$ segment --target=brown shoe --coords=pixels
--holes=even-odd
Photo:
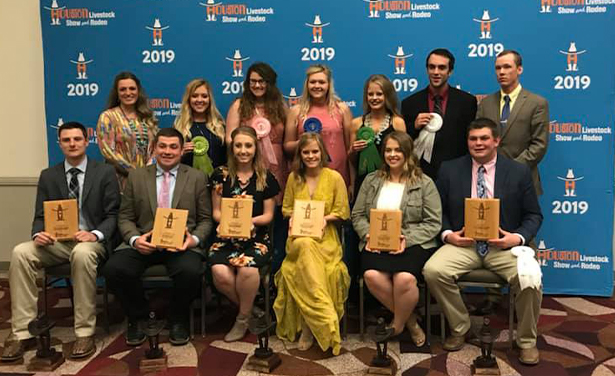
[[[3,362],[13,362],[22,359],[25,352],[26,351],[35,347],[36,345],[36,339],[32,338],[24,340],[20,340],[15,337],[11,334],[5,341],[3,350],[2,355],[0,359]]]
[[[532,346],[534,347],[524,349],[520,349],[519,361],[523,364],[528,365],[534,365],[538,364],[539,360],[539,351],[536,346]]]
[[[443,349],[447,351],[457,351],[461,349],[464,345],[465,341],[465,335],[450,335],[450,336],[446,338],[445,342],[443,344]]]
[[[70,356],[71,359],[79,359],[87,357],[93,354],[96,350],[96,348],[93,335],[88,337],[77,337],[72,349]]]

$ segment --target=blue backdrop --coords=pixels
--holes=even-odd
[[[77,120],[87,125],[92,143],[87,151],[91,157],[100,158],[95,131],[98,114],[103,111],[114,75],[126,69],[140,77],[162,126],[170,126],[178,113],[185,84],[196,76],[210,80],[220,111],[225,114],[232,100],[241,93],[243,76],[251,62],[268,61],[278,72],[278,85],[290,102],[301,93],[305,69],[312,63],[324,63],[333,68],[336,90],[357,117],[361,112],[362,84],[371,73],[383,73],[392,79],[401,99],[426,86],[425,57],[432,48],[447,47],[458,59],[451,83],[480,97],[498,90],[494,69],[495,55],[504,48],[518,50],[523,56],[524,73],[521,78],[523,86],[547,98],[550,104],[551,132],[548,153],[540,165],[545,193],[540,199],[546,219],[536,240],[543,269],[545,292],[611,296],[613,287],[612,255],[614,159],[613,131],[615,95],[615,30],[613,26],[615,6],[603,0],[579,0],[577,5],[558,5],[569,2],[558,0],[492,1],[329,0],[293,1],[269,0],[148,0],[116,1],[40,0],[44,53],[47,132],[51,165],[63,159],[56,141],[56,128],[62,121]]]

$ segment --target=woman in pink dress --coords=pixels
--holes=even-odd
[[[354,179],[354,171],[349,169],[347,156],[350,138],[352,115],[348,107],[335,93],[331,69],[324,65],[317,64],[309,67],[306,72],[306,78],[302,94],[297,105],[293,106],[289,112],[286,124],[284,143],[284,149],[288,155],[294,154],[300,134],[307,131],[320,133],[330,158],[329,167],[339,172],[343,177],[347,187],[351,186]]]

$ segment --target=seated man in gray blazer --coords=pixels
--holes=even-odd
[[[148,304],[145,299],[141,279],[143,272],[150,266],[163,263],[173,281],[173,290],[169,310],[170,331],[169,340],[173,345],[183,345],[189,341],[189,333],[187,325],[189,308],[192,301],[199,294],[201,286],[202,265],[205,255],[204,243],[212,230],[211,201],[206,175],[199,171],[180,163],[184,141],[180,132],[172,128],[165,128],[160,130],[153,140],[156,164],[131,171],[124,190],[118,219],[119,229],[124,242],[113,254],[105,266],[103,272],[111,290],[121,303],[128,318],[128,326],[126,334],[126,344],[135,346],[144,342],[146,337],[138,322],[147,319],[149,311]],[[157,248],[150,242],[157,207],[189,210],[185,240],[183,246],[175,252]]]
[[[523,364],[536,364],[539,360],[539,353],[536,345],[537,325],[542,297],[542,288],[527,287],[520,291],[520,284],[517,273],[517,259],[510,249],[515,246],[529,245],[539,230],[543,218],[533,185],[529,168],[498,153],[499,136],[498,127],[491,119],[481,118],[473,121],[468,128],[468,155],[443,163],[436,183],[442,202],[442,227],[441,240],[445,243],[428,261],[422,271],[431,292],[438,302],[449,322],[451,333],[442,346],[446,351],[455,351],[461,349],[471,325],[469,314],[462,300],[456,281],[459,277],[475,269],[484,268],[492,271],[510,283],[512,290],[517,292],[515,304],[518,320],[516,343],[521,348],[519,359]],[[464,235],[464,212],[465,198],[500,198],[500,236],[485,242],[478,242]]]
[[[38,183],[35,212],[32,228],[32,240],[18,245],[13,250],[9,271],[9,280],[11,292],[11,333],[5,342],[1,361],[15,361],[21,359],[26,349],[33,346],[34,340],[28,330],[28,324],[38,316],[37,300],[39,291],[36,283],[37,269],[70,262],[74,296],[74,326],[76,341],[69,356],[73,358],[83,358],[95,353],[94,335],[96,324],[96,286],[97,266],[118,243],[117,230],[117,216],[120,203],[119,186],[112,166],[99,163],[85,156],[88,141],[86,129],[81,123],[67,122],[58,128],[59,146],[66,159],[62,162],[42,171]],[[45,231],[43,201],[77,199],[79,207],[79,228],[72,241],[59,241],[51,234]]]

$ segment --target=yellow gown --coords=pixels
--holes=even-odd
[[[288,238],[286,246],[286,256],[275,278],[278,294],[273,307],[277,318],[276,336],[293,342],[301,328],[302,316],[323,351],[332,348],[333,354],[338,355],[341,348],[341,340],[339,322],[344,313],[344,303],[348,295],[350,279],[346,265],[342,261],[342,249],[335,223],[328,223],[321,240],[306,237]],[[339,173],[328,168],[323,168],[312,197],[310,197],[307,184],[300,182],[293,172],[289,177],[284,195],[282,211],[285,216],[292,216],[295,199],[307,200],[311,199],[325,202],[325,215],[334,215],[343,220],[349,219],[349,207],[346,187],[343,179]]]

